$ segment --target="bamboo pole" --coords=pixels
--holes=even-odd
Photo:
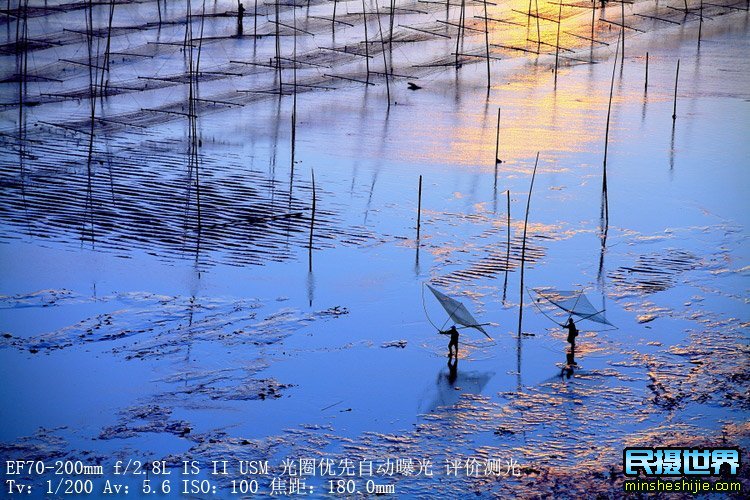
[[[537,36],[537,43],[538,47],[537,51],[538,53],[539,49],[541,42],[541,35],[540,24],[539,20],[540,20],[538,5],[538,0],[535,0],[535,9],[536,13],[535,20],[536,18]]]
[[[382,24],[380,18],[380,14],[375,17],[377,18],[380,36],[382,47],[382,52],[384,64],[384,75],[386,83],[387,97],[388,104],[387,102],[388,109],[390,109],[391,101],[390,87],[388,75],[388,70],[384,37],[382,28]],[[379,1],[375,0],[376,6],[376,12],[379,12],[379,7],[378,2]]]
[[[679,75],[680,61],[678,58],[677,65],[675,81],[674,92],[673,113],[672,117],[673,121],[673,124],[676,120],[676,113],[677,95],[678,83]]]
[[[561,17],[562,1],[560,1],[559,6],[557,27],[556,46],[555,60],[554,83],[554,87],[556,88],[558,73],[559,49],[559,45],[561,25]]]
[[[647,92],[648,86],[648,79],[649,59],[649,54],[650,53],[646,52],[646,60],[645,73],[645,77],[644,92]]]
[[[365,0],[362,0],[363,16],[365,50],[366,74],[366,81],[369,85],[370,74],[369,59],[369,46],[368,37],[367,22]]]
[[[293,176],[295,163],[296,141],[296,125],[297,119],[296,115],[297,111],[297,63],[296,59],[297,51],[297,40],[296,17],[296,10],[293,10],[293,59],[292,63],[293,67],[293,104],[291,130],[291,161],[290,165],[291,171],[291,175]]]
[[[502,163],[502,161],[499,157],[499,147],[500,127],[501,109],[499,106],[498,109],[497,122],[496,137],[496,141],[495,160],[495,164]]]
[[[625,64],[624,63],[625,53],[625,34],[624,29],[625,25],[624,16],[624,8],[625,2],[621,0],[621,24],[622,28],[621,29],[622,33],[621,34],[622,39],[621,60],[621,65]]]
[[[418,199],[417,222],[417,246],[419,243],[420,236],[421,218],[421,208],[422,186],[422,175],[419,176],[418,191]]]
[[[490,63],[489,42],[488,19],[487,0],[483,0],[484,6],[485,42],[486,54],[487,76],[487,89],[489,94],[491,87],[491,74]]]
[[[460,49],[459,45],[462,38],[462,32],[465,32],[464,26],[465,20],[465,4],[466,0],[461,0],[461,5],[459,13],[459,23],[456,43],[455,58],[455,63],[457,70],[459,66],[459,59]]]
[[[525,259],[526,243],[528,219],[530,207],[530,203],[539,157],[539,153],[538,151],[536,158],[529,191],[527,199],[524,227],[522,242],[521,260],[520,279],[520,294],[519,307],[518,330],[518,339],[521,339],[522,329],[523,303],[524,281]]]
[[[700,15],[699,25],[698,42],[698,48],[700,48],[701,38],[702,34],[703,14],[703,0],[701,0],[700,5],[700,11],[699,9]]]
[[[603,171],[602,194],[603,199],[602,210],[602,219],[608,221],[608,210],[607,187],[607,165],[608,143],[609,130],[611,118],[611,111],[615,76],[620,44],[620,38],[618,38],[612,74],[609,99],[605,133],[605,143],[604,148]],[[621,27],[621,36],[623,31]]]

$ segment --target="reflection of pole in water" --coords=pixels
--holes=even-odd
[[[312,194],[311,213],[310,224],[308,252],[309,262],[309,272],[312,273],[312,262],[313,240],[314,224],[315,220],[316,204],[316,188],[315,183],[314,170],[311,170],[312,186]]]
[[[417,245],[415,251],[415,257],[414,272],[415,276],[419,276],[421,274],[420,259],[420,247],[421,246]]]
[[[508,282],[509,266],[510,250],[511,246],[510,237],[510,222],[511,218],[510,209],[510,190],[506,190],[507,198],[507,215],[506,219],[507,223],[506,232],[506,247],[505,270],[505,274],[503,290],[503,296],[502,301],[504,305],[506,301],[507,284]]]
[[[313,302],[314,298],[315,286],[315,280],[314,273],[310,270],[307,275],[307,293],[308,297],[309,307],[312,307]]]
[[[672,131],[671,131],[670,154],[670,171],[673,171],[674,167],[675,153],[675,122],[673,122]]]
[[[520,334],[517,339],[517,375],[516,373],[517,379],[517,392],[520,392],[522,387],[522,379],[521,375],[522,371],[522,344]]]

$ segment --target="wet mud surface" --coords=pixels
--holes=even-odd
[[[200,3],[170,2],[159,25],[154,3],[118,2],[111,31],[107,29],[106,5],[95,8],[95,30],[86,37],[86,3],[51,2],[26,8],[26,36],[15,39],[17,7],[2,13],[0,143],[0,375],[9,380],[0,397],[17,402],[1,409],[0,456],[18,459],[67,459],[106,464],[118,459],[165,460],[176,468],[185,460],[269,460],[273,468],[288,458],[431,461],[435,477],[403,472],[389,477],[399,496],[618,497],[622,491],[623,446],[737,446],[750,449],[747,287],[747,121],[748,19],[742,3],[720,2],[699,7],[646,2],[597,8],[592,29],[590,4],[563,6],[560,44],[555,28],[559,5],[539,4],[540,31],[518,1],[490,6],[492,91],[486,95],[483,5],[467,2],[465,39],[455,45],[460,6],[421,1],[387,4],[339,2],[335,24],[330,2],[279,6],[259,4],[257,31],[250,14],[238,36],[234,2]],[[573,370],[567,373],[566,332],[552,322],[566,319],[519,287],[523,253],[526,287],[582,288],[618,329],[582,322]],[[423,290],[427,282],[464,302],[494,337],[462,331],[458,365],[446,365],[445,314]],[[604,132],[613,59],[621,21],[625,21],[625,60],[616,69],[609,149],[609,221],[600,218]],[[446,476],[446,460],[469,458],[498,460],[499,475]],[[523,243],[524,217],[535,152],[541,157]],[[671,121],[675,59],[682,60],[676,122]],[[91,82],[89,68],[108,65],[107,86]],[[495,162],[497,107],[501,107],[499,161]],[[650,86],[644,89],[645,53],[650,52]],[[520,299],[524,299],[523,325],[517,329]],[[424,176],[422,200],[417,199],[418,176]],[[750,484],[746,466],[739,477],[746,489]],[[560,68],[553,84],[556,44]],[[274,47],[278,25],[281,53]]]

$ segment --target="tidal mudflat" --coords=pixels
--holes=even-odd
[[[164,461],[178,471],[183,461],[267,460],[278,473],[284,459],[430,460],[436,475],[394,474],[387,481],[401,497],[620,496],[624,446],[736,446],[748,450],[748,208],[749,26],[745,1],[604,3],[383,1],[244,2],[241,27],[236,1],[63,2],[24,1],[4,5],[0,30],[0,263],[0,458],[79,461],[111,467],[118,460]],[[581,321],[574,374],[565,377],[567,334],[547,317],[558,318],[527,288],[581,289],[617,330]],[[456,366],[447,365],[447,338],[435,332],[447,317],[423,284],[427,283],[462,301],[494,339],[464,330]],[[456,457],[517,463],[516,475],[446,475],[445,464]],[[308,478],[317,496],[327,496],[327,477]],[[23,477],[41,498],[49,478]],[[233,478],[205,474],[227,495]],[[746,465],[739,479],[750,488]],[[126,479],[139,492],[141,478]]]

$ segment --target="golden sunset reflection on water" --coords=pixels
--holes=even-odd
[[[492,88],[488,95],[486,88],[486,67],[484,61],[449,70],[452,75],[430,82],[444,87],[444,94],[455,95],[451,106],[424,107],[430,112],[419,117],[418,126],[402,128],[396,143],[412,143],[401,149],[409,159],[437,163],[494,169],[493,161],[497,129],[497,109],[501,107],[499,158],[504,161],[498,165],[499,172],[510,173],[528,170],[537,151],[547,151],[547,160],[570,153],[602,148],[613,60],[620,29],[597,21],[601,17],[620,22],[620,7],[612,5],[602,10],[597,2],[594,44],[587,39],[591,36],[591,3],[563,4],[559,37],[558,80],[555,84],[554,68],[556,57],[558,3],[538,2],[540,44],[537,40],[537,18],[527,18],[529,3],[523,0],[488,6],[488,18],[506,22],[489,21]],[[626,100],[643,100],[642,88],[616,83],[612,106]],[[468,35],[464,52],[479,55],[484,54],[483,33],[474,32]],[[466,25],[477,30],[484,30],[484,20],[474,18]],[[532,14],[536,14],[537,6],[532,2]],[[650,97],[661,98],[657,90]],[[633,9],[627,7],[626,20]],[[423,97],[415,94],[413,102]]]

